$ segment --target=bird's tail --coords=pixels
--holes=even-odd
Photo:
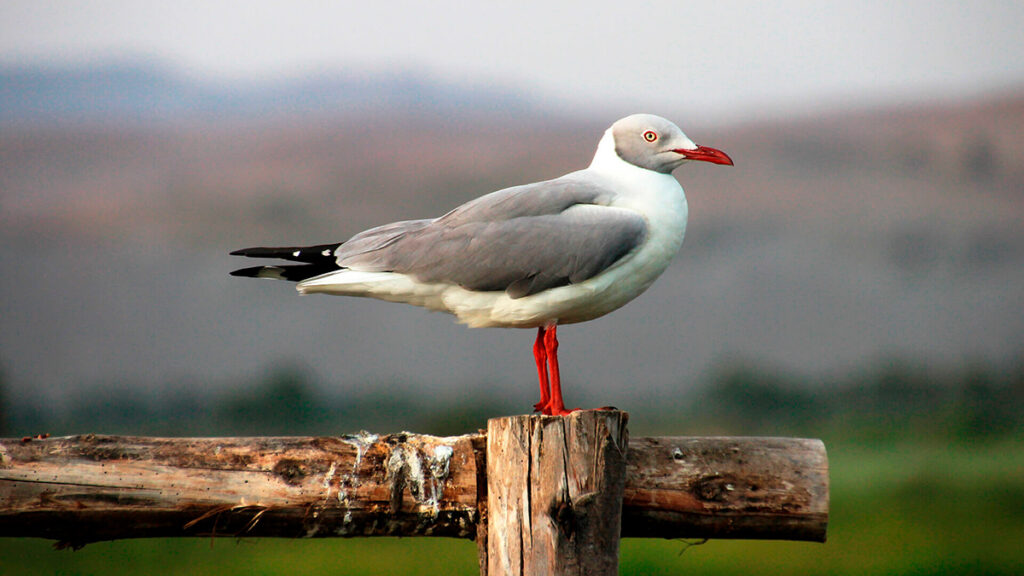
[[[231,255],[242,256],[254,258],[273,258],[302,263],[293,265],[257,266],[234,270],[230,274],[235,276],[284,280],[297,282],[332,271],[340,269],[336,261],[335,252],[341,243],[301,247],[255,247],[233,251]]]

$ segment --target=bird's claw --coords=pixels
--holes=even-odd
[[[535,412],[539,412],[543,415],[560,416],[564,416],[576,411],[580,410],[580,408],[566,409],[563,407],[553,408],[548,401],[548,403],[538,402],[533,407]]]

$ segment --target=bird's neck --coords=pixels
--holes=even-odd
[[[673,176],[638,166],[623,159],[616,150],[615,140],[611,129],[608,129],[600,141],[588,171],[598,174],[606,178],[610,178],[629,189],[639,186],[648,187],[655,183],[660,187],[670,182],[676,182]]]
[[[590,170],[601,172],[615,171],[619,164],[628,164],[618,154],[615,149],[615,142],[611,127],[604,134],[599,143],[594,157],[589,167]]]
[[[586,171],[609,183],[617,192],[610,205],[635,210],[646,218],[664,239],[665,245],[677,248],[682,239],[686,224],[688,209],[683,189],[674,176],[643,168],[625,161],[616,152],[613,134],[608,130],[599,144],[593,160]]]
[[[639,199],[651,196],[660,197],[657,201],[675,203],[665,196],[682,196],[682,190],[677,181],[671,174],[666,174],[647,169],[625,161],[616,153],[614,137],[610,128],[599,143],[594,157],[587,171],[614,182],[622,195]]]

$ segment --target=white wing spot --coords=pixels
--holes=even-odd
[[[300,250],[297,250],[292,253],[293,257],[299,257],[301,252]]]
[[[322,255],[325,256],[329,256],[331,255],[331,251],[328,249],[326,249],[322,251]]]

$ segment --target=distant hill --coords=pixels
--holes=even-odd
[[[331,71],[290,78],[260,81],[220,81],[189,75],[156,61],[129,60],[73,65],[44,64],[0,66],[0,125],[63,121],[94,123],[146,123],[189,120],[264,118],[298,114],[325,114],[334,115],[371,110],[403,111],[408,113],[479,112],[513,114],[529,110],[533,107],[524,96],[498,87],[445,82],[411,71],[368,73]]]

